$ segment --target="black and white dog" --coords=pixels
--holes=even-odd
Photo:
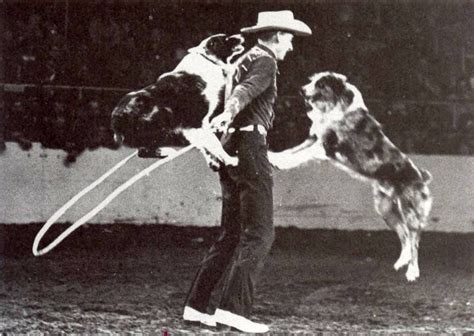
[[[131,92],[122,98],[112,113],[112,127],[116,140],[132,147],[142,147],[141,152],[160,152],[159,146],[163,145],[171,138],[182,137],[202,151],[206,159],[214,165],[216,159],[226,165],[237,165],[238,159],[227,154],[222,147],[220,142],[209,126],[209,120],[221,111],[217,108],[222,103],[227,82],[231,79],[233,72],[232,59],[244,51],[243,44],[244,40],[241,35],[228,36],[224,34],[216,34],[205,39],[199,45],[188,50],[188,54],[184,57],[173,71],[162,74],[155,83],[137,91]]]
[[[418,256],[418,248],[421,231],[427,224],[428,217],[432,204],[432,197],[428,188],[431,176],[427,170],[420,169],[385,136],[379,123],[370,115],[359,90],[353,85],[349,83],[344,75],[331,72],[324,72],[313,75],[310,79],[310,83],[302,88],[302,93],[309,108],[308,116],[312,123],[308,139],[298,146],[278,153],[269,153],[270,162],[276,167],[282,169],[292,168],[314,159],[329,160],[336,166],[348,172],[355,177],[372,183],[376,211],[380,214],[388,225],[397,232],[401,242],[401,255],[393,267],[397,270],[408,264],[406,275],[407,281],[413,281],[419,277]]]

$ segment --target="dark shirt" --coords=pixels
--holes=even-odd
[[[239,103],[240,111],[235,117],[231,126],[236,128],[251,125],[263,125],[267,131],[272,127],[274,116],[273,106],[277,96],[276,76],[277,74],[277,63],[276,58],[272,51],[263,45],[257,44],[242,56],[237,62],[237,68],[233,80],[233,89],[229,99],[237,99]]]

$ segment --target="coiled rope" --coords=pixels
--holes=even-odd
[[[95,181],[72,198],[52,215],[36,235],[33,244],[32,251],[35,256],[40,256],[46,254],[54,248],[79,227],[93,217],[110,203],[117,196],[143,177],[149,175],[153,170],[170,161],[184,154],[193,148],[193,145],[188,145],[175,153],[155,162],[132,177],[117,188],[93,209],[78,220],[62,233],[48,245],[42,249],[38,250],[39,243],[51,226],[74,204],[85,195],[95,188],[132,158],[137,155],[138,150],[121,161],[100,177]]]

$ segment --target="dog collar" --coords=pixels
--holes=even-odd
[[[200,52],[195,52],[195,54],[199,55],[208,61],[220,67],[223,66],[217,62],[219,61],[217,61],[212,59],[206,55]]]

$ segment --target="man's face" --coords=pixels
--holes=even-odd
[[[284,60],[285,57],[287,53],[293,50],[292,39],[293,41],[293,34],[286,32],[278,32],[278,42],[275,49],[276,53],[276,57],[278,61]]]

